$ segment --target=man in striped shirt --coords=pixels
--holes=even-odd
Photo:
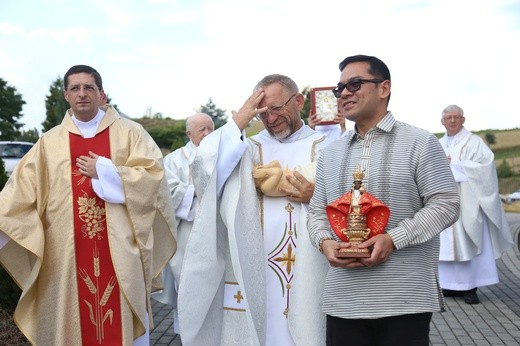
[[[439,251],[439,233],[458,218],[459,196],[442,148],[435,136],[423,130],[395,120],[391,112],[387,110],[391,92],[390,73],[385,63],[375,57],[358,55],[345,58],[340,64],[340,81],[333,92],[340,101],[340,109],[345,118],[355,123],[355,128],[323,151],[318,162],[315,191],[309,207],[308,225],[311,241],[324,253],[330,265],[324,284],[322,309],[327,316],[327,345],[342,345],[346,342],[353,345],[429,345],[429,329],[432,313],[444,309],[444,301],[438,282],[437,262]],[[365,172],[363,184],[368,192],[390,207],[390,217],[384,232],[368,239],[359,246],[371,249],[370,258],[342,258],[337,256],[338,249],[351,247],[349,243],[341,242],[331,229],[326,213],[326,206],[347,192],[352,184],[352,174],[359,167]]]

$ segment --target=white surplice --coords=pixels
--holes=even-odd
[[[253,182],[252,169],[254,164],[265,164],[276,159],[285,168],[293,169],[297,166],[304,166],[317,159],[316,155],[323,145],[323,137],[306,126],[283,142],[274,139],[265,131],[251,138],[247,145],[241,141],[239,129],[232,122],[204,138],[191,167],[197,195],[202,197],[186,249],[181,275],[182,284],[179,290],[179,312],[181,337],[184,345],[291,345],[319,345],[325,342],[325,320],[320,308],[321,288],[327,264],[325,258],[311,245],[306,232],[306,205],[292,202],[285,198],[259,195]],[[305,252],[300,263],[300,249]]]
[[[151,295],[157,301],[174,306],[174,332],[178,334],[180,332],[179,327],[177,300],[178,289],[180,282],[180,276],[185,249],[193,223],[194,216],[197,208],[197,199],[194,193],[194,187],[190,171],[190,163],[196,147],[190,140],[185,146],[177,149],[171,153],[165,156],[163,161],[165,172],[165,177],[167,181],[171,196],[175,213],[175,222],[177,229],[177,251],[163,272],[164,289]]]
[[[446,154],[450,159],[451,168],[459,189],[461,200],[461,211],[459,220],[452,226],[441,233],[439,272],[440,284],[442,288],[454,290],[467,290],[477,287],[494,284],[499,281],[495,260],[500,257],[502,253],[513,246],[512,236],[498,193],[498,182],[493,153],[485,144],[481,138],[463,128],[454,136],[449,137],[445,135],[440,141]]]

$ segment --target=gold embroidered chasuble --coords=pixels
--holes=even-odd
[[[79,318],[78,283],[74,235],[73,200],[71,174],[72,161],[69,146],[69,134],[81,134],[67,113],[62,124],[48,131],[22,160],[0,195],[0,230],[12,239],[0,251],[0,261],[23,291],[14,316],[15,322],[30,341],[37,345],[82,345]],[[133,340],[145,332],[146,313],[151,318],[150,292],[160,283],[160,273],[174,253],[176,247],[173,211],[161,164],[162,154],[151,138],[140,125],[120,117],[109,105],[96,134],[110,127],[110,156],[121,177],[126,200],[125,205],[105,202],[106,232],[111,256],[120,290],[121,325],[123,344],[132,344]]]

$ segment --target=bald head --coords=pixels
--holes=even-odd
[[[195,146],[199,146],[202,139],[209,134],[214,131],[214,124],[212,118],[208,114],[202,113],[197,113],[190,116],[186,119],[186,133],[190,140]]]

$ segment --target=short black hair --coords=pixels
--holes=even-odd
[[[341,70],[342,72],[346,65],[351,63],[358,62],[367,62],[370,66],[368,72],[375,77],[386,80],[391,80],[390,72],[387,66],[383,61],[378,58],[373,56],[361,55],[353,55],[355,56],[350,56],[344,59],[339,65],[340,72]]]
[[[87,65],[75,65],[70,68],[66,73],[64,77],[64,89],[67,90],[69,82],[68,81],[68,77],[71,75],[81,73],[86,73],[91,75],[94,77],[96,85],[97,86],[99,90],[103,90],[102,84],[102,80],[101,76],[98,72],[98,71],[91,67]]]

